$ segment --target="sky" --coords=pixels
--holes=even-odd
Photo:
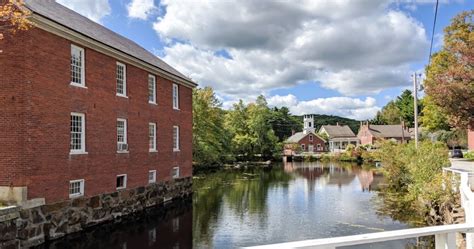
[[[254,101],[258,95],[264,95],[270,106],[287,106],[293,114],[300,115],[308,113],[336,115],[361,120],[371,119],[389,101],[397,97],[403,90],[412,88],[411,75],[415,72],[422,73],[428,61],[436,0],[263,0],[259,1],[251,0],[227,1],[214,0],[56,0],[60,3],[134,41],[189,77],[202,87],[210,86],[214,89],[224,108],[228,109],[240,99],[248,103]],[[434,38],[434,51],[441,49],[443,42],[443,30],[457,13],[474,8],[474,0],[439,0],[438,17]]]

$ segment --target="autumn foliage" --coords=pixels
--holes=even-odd
[[[433,56],[430,64],[426,69],[426,73],[427,77],[425,81],[426,87],[426,92],[432,102],[439,107],[441,112],[447,115],[448,120],[452,126],[460,128],[467,128],[469,123],[474,120],[474,35],[473,31],[474,27],[474,10],[467,12],[462,12],[454,18],[449,26],[445,28],[444,47],[437,53]]]
[[[32,24],[27,18],[31,13],[25,6],[23,0],[0,0],[0,40],[4,39],[4,34],[9,33],[14,34],[20,30],[26,30],[30,28]],[[0,52],[2,52],[1,47]]]

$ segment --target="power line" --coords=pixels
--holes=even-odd
[[[434,19],[432,31],[431,43],[430,48],[429,58],[428,65],[430,64],[432,54],[433,42],[435,34],[435,29],[436,25],[437,17],[438,10],[439,0],[437,0],[436,3],[436,5]]]

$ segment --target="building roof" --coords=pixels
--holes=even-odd
[[[356,137],[356,136],[353,131],[352,131],[348,125],[323,125],[319,130],[324,129],[330,138],[337,138],[352,137]]]
[[[371,125],[369,126],[369,130],[374,137],[387,138],[402,138],[400,137],[410,138],[411,134],[405,129],[404,130],[402,125]]]
[[[25,3],[27,8],[31,10],[34,13],[50,20],[84,35],[94,40],[120,51],[158,68],[166,72],[178,77],[191,84],[196,85],[193,81],[139,45],[131,40],[120,35],[89,19],[75,12],[52,0],[26,0]]]
[[[313,135],[317,137],[323,141],[326,142],[326,140],[322,138],[315,133],[314,132],[310,132],[305,134],[304,132],[297,132],[288,138],[285,142],[286,143],[297,143],[302,139],[308,135],[312,134]]]

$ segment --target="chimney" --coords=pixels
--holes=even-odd
[[[336,125],[339,126],[339,122],[337,122]]]
[[[295,133],[295,130],[293,128],[292,130],[292,135],[296,134]]]
[[[370,129],[370,124],[368,120],[366,123],[367,124],[367,128]]]

